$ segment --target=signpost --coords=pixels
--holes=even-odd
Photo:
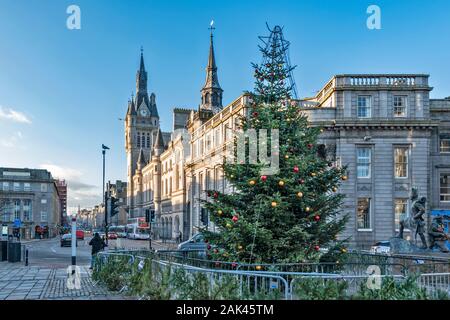
[[[72,261],[72,273],[75,273],[76,259],[76,221],[76,217],[77,216],[73,215],[72,220],[72,231],[71,236],[72,234],[71,243]]]

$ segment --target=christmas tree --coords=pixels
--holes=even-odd
[[[265,163],[250,163],[248,153],[243,162],[231,161],[224,161],[223,167],[225,179],[234,187],[235,193],[222,193],[216,190],[207,190],[208,199],[202,202],[216,227],[216,232],[202,230],[208,245],[208,257],[217,261],[256,263],[310,262],[321,261],[339,261],[339,255],[345,252],[344,241],[337,241],[337,235],[344,227],[348,218],[339,211],[344,197],[337,192],[339,183],[346,179],[345,168],[338,167],[324,155],[317,139],[322,129],[310,126],[307,119],[291,95],[294,85],[290,75],[293,69],[285,57],[288,44],[282,39],[273,39],[260,49],[263,55],[263,64],[253,64],[255,72],[255,92],[251,93],[249,114],[239,120],[241,128],[245,133],[248,129],[263,130],[279,130],[279,144],[273,143],[269,133],[267,141],[259,141],[260,145],[266,144],[270,153],[279,157],[279,171],[272,175],[264,174]]]

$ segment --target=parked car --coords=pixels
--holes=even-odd
[[[76,230],[76,238],[79,240],[84,240],[85,232],[82,230]]]
[[[371,247],[370,252],[376,254],[374,253],[389,254],[390,252],[390,241],[381,241],[376,243]]]
[[[71,233],[62,235],[60,241],[61,247],[67,247],[65,246],[71,247],[72,237]],[[77,240],[76,242],[76,246],[78,246]]]
[[[187,251],[191,251],[189,250],[196,251],[202,251],[207,249],[207,245],[204,241],[204,239],[203,234],[199,233],[195,234],[191,238],[186,241],[183,242],[178,245],[178,250]]]

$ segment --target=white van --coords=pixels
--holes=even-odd
[[[139,227],[137,224],[129,224],[126,226],[126,230],[127,238],[130,239],[134,239],[149,240],[150,236],[150,228]]]

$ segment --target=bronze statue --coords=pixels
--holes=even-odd
[[[418,233],[420,237],[422,242],[422,248],[424,249],[428,248],[424,233],[425,233],[425,220],[423,216],[426,212],[426,197],[421,197],[423,198],[418,199],[418,192],[416,188],[413,188],[412,191],[411,200],[414,201],[411,210],[411,215],[400,220],[400,228],[399,237],[403,239],[403,232],[405,228],[410,228],[408,229],[415,230],[415,239]]]
[[[436,216],[438,217],[434,217],[432,222],[429,228],[428,232],[430,243],[429,249],[433,249],[436,244],[439,248],[442,253],[443,252],[448,253],[449,251],[445,243],[446,240],[450,240],[450,236],[448,235],[444,232],[444,228],[443,217],[441,216]]]

